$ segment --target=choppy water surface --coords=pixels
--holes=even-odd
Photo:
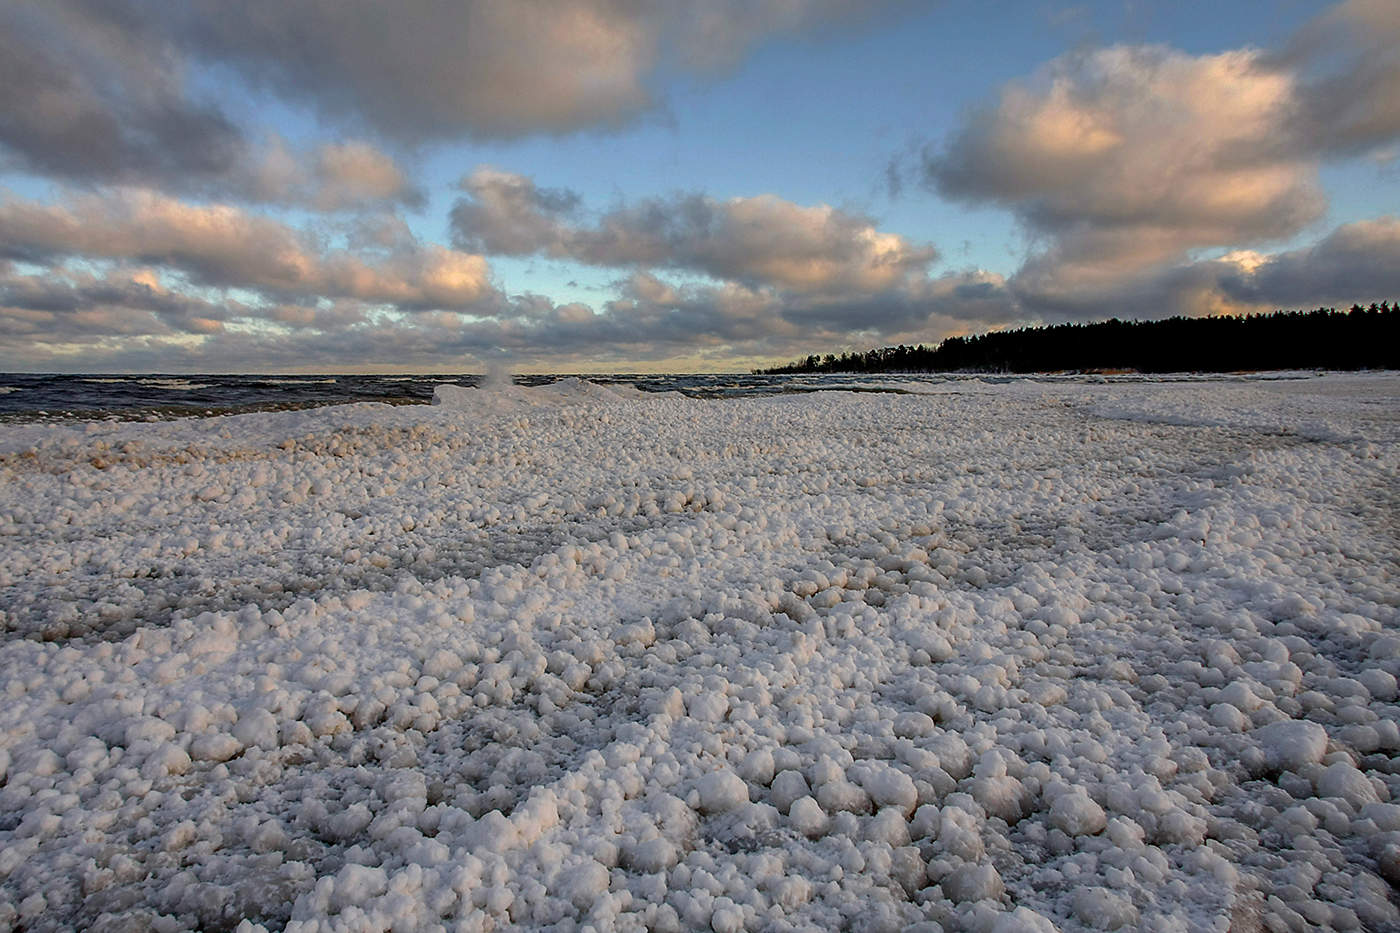
[[[96,375],[0,374],[0,421],[153,420],[246,411],[300,408],[368,401],[395,404],[425,404],[431,402],[434,386],[444,383],[479,386],[487,377],[477,374],[376,375]],[[1198,378],[1215,379],[1241,377],[1164,377],[1052,375],[1048,376],[1007,376],[964,374],[838,374],[812,375],[704,374],[624,374],[590,375],[583,377],[602,384],[623,384],[654,392],[676,391],[696,397],[729,397],[852,388],[867,391],[898,391],[900,382],[944,383],[957,381],[1066,380],[1124,381]],[[568,374],[514,376],[516,383],[531,386],[552,383]],[[1298,378],[1308,374],[1263,374],[1256,378]]]

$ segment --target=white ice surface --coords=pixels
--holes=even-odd
[[[491,929],[510,925],[562,929],[1152,930],[1397,929],[1391,885],[1400,881],[1400,481],[1400,377],[1364,374],[1272,382],[1112,383],[967,380],[927,394],[830,392],[720,402],[628,394],[579,382],[545,390],[443,390],[435,407],[367,405],[148,424],[7,426],[0,431],[0,924],[30,929]]]

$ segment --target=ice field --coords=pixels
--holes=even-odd
[[[7,425],[0,436],[0,926],[27,930],[812,929],[959,931],[1400,929],[1400,376],[1325,376],[1285,381],[965,382],[723,400],[613,390],[574,381],[535,389],[441,389],[436,406],[359,405],[146,424]]]

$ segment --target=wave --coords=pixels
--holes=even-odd
[[[198,383],[182,379],[137,379],[136,384],[169,391],[196,391],[211,388],[212,384],[204,383]]]

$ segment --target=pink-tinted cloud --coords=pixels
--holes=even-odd
[[[1056,248],[1077,258],[1112,253],[1112,263],[1152,263],[1194,247],[1238,244],[1290,235],[1321,215],[1324,205],[1311,158],[1278,146],[1295,109],[1296,81],[1290,74],[1267,66],[1257,52],[1240,51],[1196,57],[1159,47],[1115,47],[1057,59],[1028,82],[1007,86],[996,103],[978,112],[941,153],[931,154],[927,166],[929,178],[944,194],[1008,205],[1033,228],[1060,238]]]
[[[843,292],[876,292],[905,287],[923,277],[937,253],[932,248],[877,229],[869,219],[824,205],[801,206],[770,195],[720,200],[697,194],[651,199],[613,209],[591,221],[583,219],[580,199],[572,192],[538,187],[527,177],[491,169],[479,169],[462,181],[471,198],[459,202],[453,212],[453,228],[459,245],[490,254],[542,255],[600,266],[662,268],[686,270],[755,287],[767,285],[798,293]]]
[[[123,189],[102,194],[75,196],[58,205],[12,199],[0,202],[0,254],[44,263],[67,257],[89,257],[168,266],[202,285],[256,290],[273,296],[346,297],[410,307],[461,307],[493,297],[489,266],[484,258],[432,244],[415,244],[384,257],[365,258],[343,250],[322,250],[309,235],[278,221],[226,204],[194,204],[142,189]]]
[[[1351,295],[1340,295],[1331,272],[1338,234],[1258,270],[1245,270],[1232,260],[1195,261],[1192,254],[1216,247],[1238,257],[1300,234],[1324,215],[1327,204],[1318,179],[1321,162],[1394,144],[1400,134],[1400,7],[1388,0],[1346,0],[1305,26],[1280,51],[1238,50],[1210,55],[1191,55],[1162,47],[1120,46],[1060,57],[974,111],[943,147],[925,152],[924,175],[930,186],[947,196],[1010,208],[1029,232],[1034,249],[1008,285],[1027,315],[1047,319],[1254,310],[1235,299],[1250,290],[1285,305],[1372,297],[1381,282],[1358,263],[1349,264]],[[1287,279],[1291,296],[1272,286]]]

